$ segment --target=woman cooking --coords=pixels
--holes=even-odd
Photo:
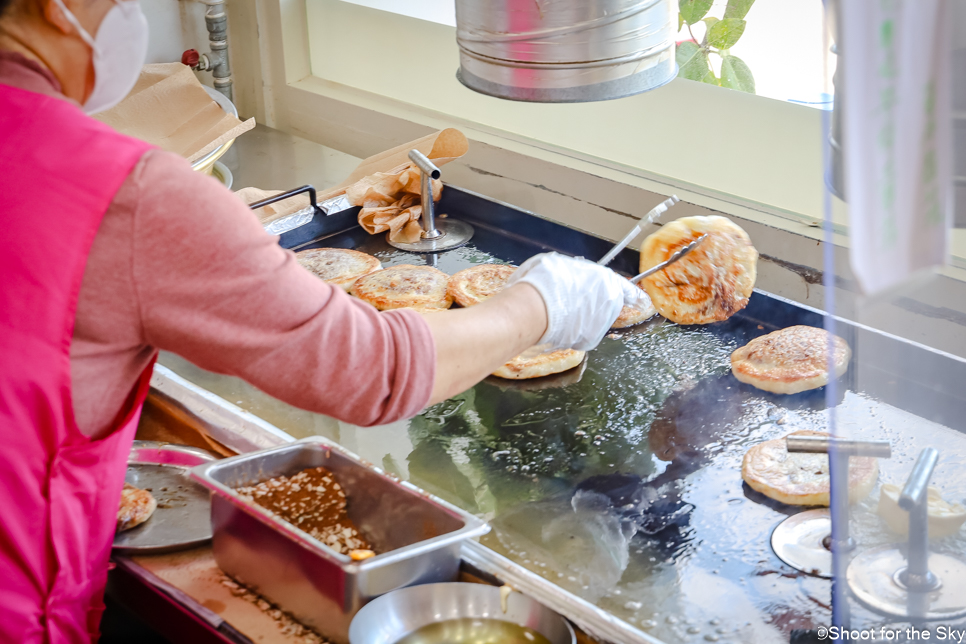
[[[158,349],[172,350],[205,369],[239,376],[290,404],[365,426],[408,417],[475,384],[512,357],[538,342],[586,350],[595,346],[635,291],[626,280],[589,262],[548,254],[534,257],[516,272],[515,286],[473,308],[423,315],[408,309],[381,313],[310,275],[264,231],[246,205],[214,180],[194,173],[186,160],[119,134],[88,116],[116,105],[134,85],[146,55],[147,23],[136,0],[0,0],[0,423],[0,642],[84,642],[96,637],[119,496],[133,435]]]

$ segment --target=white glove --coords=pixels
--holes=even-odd
[[[508,285],[520,282],[532,285],[540,294],[547,308],[548,328],[538,344],[548,345],[548,349],[569,348],[586,351],[596,347],[619,315],[624,304],[642,309],[647,297],[645,292],[611,270],[584,259],[573,258],[555,253],[544,253],[530,258],[511,275]]]

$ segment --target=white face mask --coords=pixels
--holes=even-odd
[[[107,13],[97,31],[96,38],[92,38],[61,0],[54,0],[70,23],[75,27],[83,40],[92,48],[95,77],[94,89],[81,108],[88,114],[94,114],[111,108],[123,100],[135,85],[147,56],[148,27],[146,19],[137,0],[126,0],[119,2]]]

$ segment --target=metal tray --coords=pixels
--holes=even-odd
[[[220,568],[330,639],[342,643],[348,642],[348,628],[353,617],[365,603],[391,590],[415,584],[454,581],[458,575],[462,541],[488,533],[489,527],[481,520],[431,496],[407,483],[398,481],[335,444],[318,436],[196,467],[190,476],[212,491],[211,519],[214,555]],[[349,516],[382,554],[358,563],[340,554],[265,509],[240,497],[233,489],[321,465],[334,473],[347,495]]]
[[[128,461],[126,482],[151,492],[159,504],[151,518],[141,525],[116,535],[113,544],[114,552],[129,554],[157,554],[195,547],[211,539],[209,492],[189,478],[189,469],[195,466],[216,460],[215,456],[204,450],[186,446],[150,441],[134,441]]]

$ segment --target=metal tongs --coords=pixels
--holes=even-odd
[[[640,233],[645,225],[652,223],[662,214],[675,204],[679,202],[679,198],[675,195],[673,195],[656,206],[637,222],[633,228],[602,258],[597,263],[602,266],[606,266]]]
[[[630,281],[636,285],[643,279],[665,268],[681,259],[689,253],[701,243],[709,235],[705,233],[688,244],[679,249],[666,260],[635,276]]]

